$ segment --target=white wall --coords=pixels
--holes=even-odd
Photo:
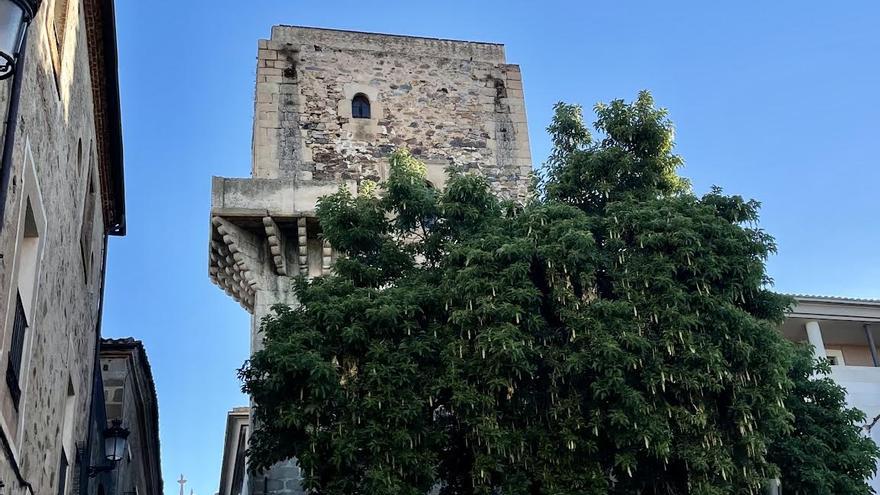
[[[880,368],[874,367],[848,366],[832,366],[832,377],[848,391],[848,404],[861,410],[866,414],[869,424],[880,412]],[[871,437],[880,445],[880,423],[871,430]],[[875,474],[870,486],[880,493],[880,476]]]

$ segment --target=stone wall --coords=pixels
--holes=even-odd
[[[62,443],[67,451],[86,441],[92,383],[96,331],[102,282],[104,240],[101,207],[93,208],[93,228],[87,233],[89,253],[81,254],[81,229],[90,177],[95,181],[95,122],[82,0],[69,0],[63,43],[57,50],[50,17],[55,0],[45,0],[30,28],[12,168],[0,239],[0,376],[5,376],[12,329],[11,323],[20,268],[19,252],[26,194],[40,211],[39,256],[26,336],[22,377],[22,395],[17,409],[12,403],[5,380],[0,380],[0,432],[10,444],[9,450],[0,446],[0,480],[3,494],[57,494]],[[70,466],[66,487],[74,486],[75,452],[67,452]],[[10,81],[0,82],[1,99],[5,113]],[[96,204],[101,205],[100,186],[94,191]],[[17,471],[28,485],[21,485]]]
[[[120,420],[122,425],[129,430],[127,454],[117,465],[113,473],[113,479],[117,493],[159,494],[162,490],[162,482],[158,448],[158,407],[154,382],[143,344],[132,338],[120,339],[102,339],[100,357],[107,421]]]
[[[337,253],[322,239],[314,208],[318,198],[345,186],[356,193],[363,179],[382,180],[388,175],[387,157],[397,148],[407,147],[427,165],[429,182],[442,190],[449,165],[487,177],[496,193],[513,198],[524,198],[532,171],[520,68],[506,63],[503,45],[285,26],[275,26],[270,40],[259,41],[254,123],[252,177],[245,179],[214,178],[212,188],[211,233],[209,248],[209,273],[213,281],[252,314],[251,352],[262,348],[261,320],[275,303],[298,304],[291,288],[292,277],[299,275],[314,277],[330,274]],[[247,480],[252,494],[302,494],[300,471],[292,459]],[[369,99],[369,118],[354,118],[351,99],[360,94]]]
[[[487,176],[496,191],[515,198],[524,196],[532,168],[520,71],[518,65],[506,64],[503,45],[283,26],[275,26],[270,40],[259,41],[253,145],[253,178],[292,178],[301,183],[338,183],[345,180],[382,179],[387,173],[387,157],[395,148],[406,147],[427,164],[432,181],[444,181],[444,170],[449,164]],[[351,99],[359,93],[369,97],[371,118],[352,118]]]

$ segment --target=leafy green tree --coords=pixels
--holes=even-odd
[[[778,434],[771,443],[770,458],[784,474],[783,485],[786,493],[809,495],[865,495],[873,492],[864,481],[875,473],[877,459],[880,455],[880,450],[872,440],[864,436],[860,426],[865,423],[865,415],[859,410],[847,407],[844,389],[831,379],[828,363],[821,363],[814,359],[810,347],[803,346],[798,349],[789,372],[794,388],[784,403],[793,415],[793,431]]]
[[[717,190],[698,198],[675,172],[683,160],[673,153],[673,125],[645,92],[631,105],[619,100],[596,107],[596,141],[583,123],[580,107],[559,104],[550,131],[554,144],[546,176],[525,206],[497,198],[484,178],[452,172],[444,192],[426,186],[424,166],[403,150],[393,154],[388,182],[353,194],[345,189],[319,201],[318,214],[326,240],[347,255],[336,263],[334,276],[295,283],[299,307],[280,307],[263,321],[265,344],[240,370],[258,427],[251,439],[250,468],[257,471],[294,456],[303,470],[305,488],[323,494],[380,494],[421,495],[436,487],[443,494],[756,494],[763,480],[779,473],[767,458],[771,439],[791,430],[791,414],[784,405],[794,384],[788,374],[793,352],[777,331],[790,300],[769,291],[764,262],[774,248],[773,239],[756,226],[758,204]]]

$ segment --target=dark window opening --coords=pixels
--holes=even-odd
[[[65,495],[67,472],[69,466],[66,454],[62,448],[59,468],[58,475],[58,495]]]
[[[93,173],[94,157],[92,156],[89,164],[90,168],[88,176],[88,185],[83,212],[80,235],[80,248],[83,264],[83,272],[87,283],[91,274],[94,258],[92,242],[94,231],[94,221],[97,196],[94,177]]]
[[[20,377],[23,353],[25,334],[27,327],[27,319],[20,293],[16,295],[16,304],[13,327],[11,344],[8,357],[8,364],[6,372],[6,381],[9,388],[11,397],[16,408],[18,407],[21,395],[20,382]]]
[[[243,491],[243,484],[245,468],[246,468],[245,464],[247,441],[247,425],[241,425],[236,452],[233,476],[231,486],[231,493],[234,495],[240,495]]]
[[[22,228],[16,262],[18,275],[13,324],[6,373],[6,381],[14,407],[18,409],[22,392],[20,387],[21,381],[26,336],[33,322],[29,321],[29,316],[34,314],[32,308],[35,303],[35,280],[38,269],[39,239],[39,232],[30,198],[27,197]]]
[[[437,215],[431,214],[423,218],[422,224],[423,230],[428,231],[433,230],[437,223],[438,219]],[[436,188],[432,182],[428,180],[425,180],[425,186],[436,195]]]
[[[352,117],[356,119],[367,119],[371,118],[370,102],[366,95],[362,93],[356,94],[352,100]]]

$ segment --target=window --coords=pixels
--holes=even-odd
[[[49,27],[47,33],[49,40],[50,49],[54,72],[56,87],[59,97],[61,92],[61,82],[60,78],[62,63],[62,55],[66,28],[67,24],[69,0],[55,0],[47,15],[47,24]]]
[[[232,482],[230,487],[232,495],[241,495],[243,488],[247,442],[247,425],[242,425],[240,429],[236,451]]]
[[[370,102],[366,95],[362,93],[357,93],[352,100],[352,118],[359,119],[371,119]]]
[[[27,327],[27,320],[21,299],[20,292],[16,297],[16,304],[11,345],[9,352],[6,374],[6,382],[10,392],[10,395],[16,408],[19,406],[21,394],[20,376],[21,370],[25,334]]]
[[[16,219],[13,226],[15,243],[14,254],[11,258],[8,293],[4,294],[7,309],[3,323],[2,356],[6,361],[5,372],[5,389],[9,391],[13,416],[2,417],[6,424],[17,429],[16,440],[20,440],[25,430],[21,414],[27,403],[32,350],[37,324],[37,306],[44,234],[47,226],[47,222],[29,138],[24,144],[24,162],[21,173],[21,193],[16,208]],[[56,460],[50,462],[55,465]]]
[[[83,171],[82,169],[83,163],[83,157],[82,140],[80,138],[77,145],[77,173],[82,175]]]
[[[74,451],[74,444],[73,433],[75,418],[76,392],[71,378],[69,376],[68,383],[67,393],[64,406],[64,415],[62,419],[62,447],[63,451],[70,453]]]
[[[66,454],[62,448],[59,465],[58,476],[58,495],[65,495],[66,482],[67,474],[67,470],[69,465],[68,460]]]
[[[63,45],[64,35],[66,27],[66,23],[68,10],[68,0],[55,0],[53,10],[53,29],[55,37],[56,45],[59,51],[59,53]]]
[[[437,215],[431,214],[422,219],[422,227],[425,232],[432,230],[436,226],[437,222]],[[427,189],[436,195],[436,189],[433,183],[429,180],[425,180],[425,185]]]
[[[94,167],[90,164],[86,195],[83,210],[83,216],[81,226],[80,239],[80,243],[84,274],[87,282],[91,272],[94,259],[94,254],[92,248],[92,244],[94,233],[94,222],[96,203],[96,189],[93,171]]]
[[[33,304],[37,266],[39,239],[37,225],[30,199],[28,197],[25,203],[26,208],[22,236],[19,247],[18,257],[18,275],[11,343],[9,350],[6,374],[6,381],[15,406],[18,407],[21,395],[21,375],[26,333],[30,325],[31,308]]]
[[[845,365],[844,356],[842,351],[837,349],[826,349],[826,354],[828,361],[829,365]]]

